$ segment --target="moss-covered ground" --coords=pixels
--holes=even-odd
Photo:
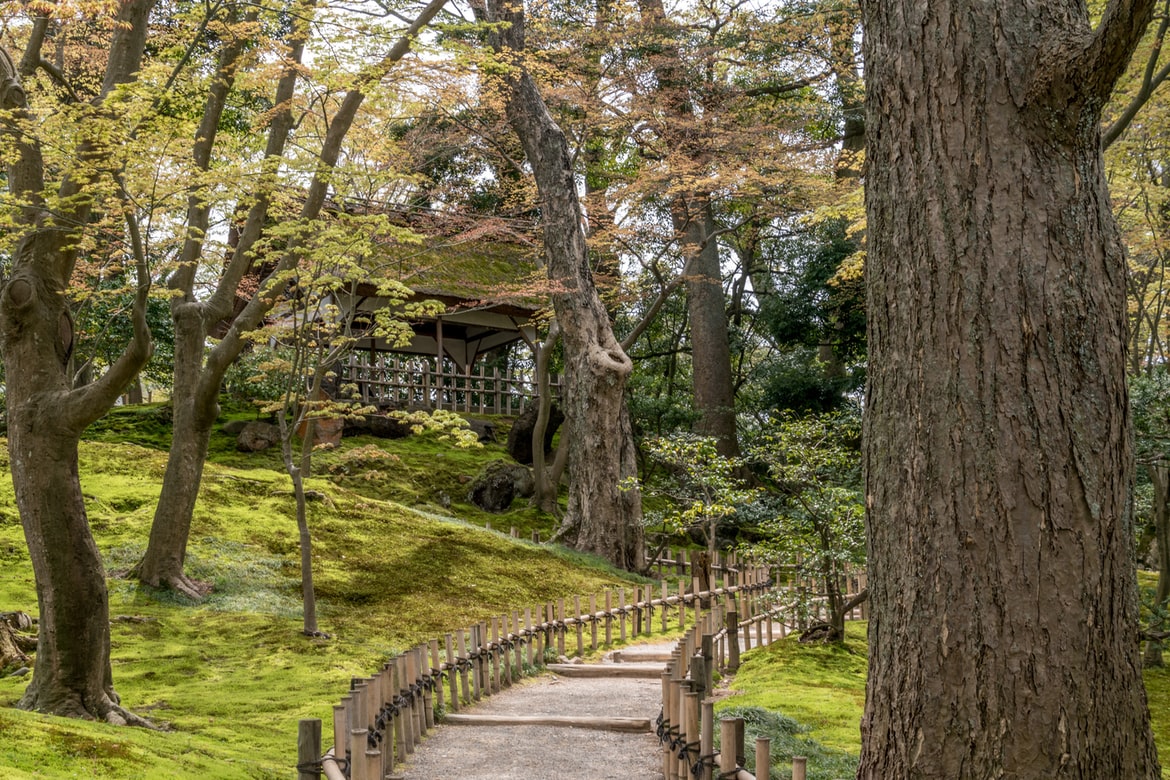
[[[496,528],[549,531],[552,523],[517,500],[509,513],[493,516],[465,504],[466,483],[488,460],[505,455],[499,444],[465,452],[429,435],[399,440],[347,439],[339,451],[317,453],[308,487],[320,496],[310,506],[321,627],[332,639],[310,639],[300,634],[299,556],[291,486],[274,452],[237,454],[232,436],[215,432],[192,530],[187,573],[215,585],[205,604],[189,605],[116,576],[136,562],[144,548],[165,463],[169,432],[164,415],[154,406],[118,410],[94,429],[81,448],[82,483],[93,530],[109,571],[113,676],[124,705],[168,728],[158,732],[52,718],[13,709],[29,677],[0,677],[0,776],[6,778],[285,778],[295,776],[297,719],[317,716],[327,723],[352,677],[368,675],[388,657],[411,644],[515,608],[624,584],[619,574],[594,560],[549,550],[481,527],[490,520]],[[37,613],[33,576],[7,472],[6,446],[0,446],[0,609]]]
[[[398,440],[347,439],[339,451],[317,453],[309,486],[321,498],[310,505],[321,626],[331,640],[302,637],[297,543],[291,489],[276,452],[236,453],[233,437],[216,430],[192,531],[187,573],[214,584],[212,595],[199,606],[184,604],[115,576],[137,562],[145,544],[169,446],[169,422],[160,406],[119,409],[92,428],[81,448],[82,480],[94,533],[110,571],[113,675],[124,704],[168,729],[154,732],[53,718],[12,709],[29,678],[0,677],[0,778],[237,778],[255,780],[294,777],[296,721],[311,716],[327,721],[351,677],[367,675],[385,659],[411,643],[517,607],[621,585],[620,575],[594,561],[507,538],[482,526],[548,534],[553,522],[517,500],[508,513],[492,516],[466,503],[466,484],[489,460],[506,457],[499,444],[461,451],[430,435]],[[866,665],[864,624],[850,624],[846,643],[838,648],[783,641],[748,654],[720,710],[738,709],[748,720],[749,746],[756,733],[773,736],[774,778],[788,777],[781,768],[796,750],[810,757],[810,779],[849,777],[858,749]],[[6,446],[0,448],[0,610],[37,611],[33,577],[7,473]],[[1145,673],[1151,711],[1163,761],[1170,765],[1170,671]],[[245,409],[224,417],[255,417]],[[499,420],[501,441],[508,421]]]

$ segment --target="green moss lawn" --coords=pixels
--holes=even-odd
[[[207,602],[193,607],[115,576],[135,563],[144,548],[165,463],[168,429],[158,407],[121,409],[94,428],[81,450],[82,481],[93,530],[110,572],[113,675],[124,704],[168,729],[156,732],[52,718],[11,709],[27,685],[28,677],[0,677],[0,774],[5,778],[287,778],[295,776],[297,719],[315,717],[328,722],[351,677],[368,675],[387,657],[414,643],[524,605],[536,606],[561,597],[599,592],[623,582],[619,574],[591,559],[552,552],[480,526],[550,532],[550,523],[517,500],[509,513],[491,516],[466,504],[466,483],[490,459],[506,456],[499,444],[465,452],[428,435],[395,441],[347,438],[341,451],[318,453],[309,487],[323,498],[310,505],[321,629],[334,635],[329,641],[300,635],[299,557],[291,487],[273,451],[247,455],[235,452],[232,437],[216,432],[192,529],[188,573],[215,586]],[[6,446],[0,446],[0,609],[37,613],[32,573],[7,472]]]

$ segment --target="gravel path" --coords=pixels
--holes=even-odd
[[[574,728],[539,726],[440,725],[419,745],[402,772],[406,780],[600,780],[662,780],[658,740],[652,733],[632,734]],[[478,715],[548,715],[645,717],[653,724],[662,705],[660,680],[601,678],[572,678],[544,675],[507,689],[461,711]],[[669,651],[670,645],[657,645],[655,651]],[[636,660],[627,649],[626,661]]]

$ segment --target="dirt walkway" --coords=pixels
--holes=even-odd
[[[662,780],[658,738],[651,732],[623,733],[570,727],[538,726],[443,725],[431,732],[401,771],[406,780],[628,780]],[[550,715],[594,718],[629,717],[646,718],[652,726],[662,706],[660,680],[604,677],[575,678],[546,674],[496,694],[461,712],[476,715]],[[621,654],[625,662],[640,661],[669,652],[673,644],[657,644],[625,649]]]

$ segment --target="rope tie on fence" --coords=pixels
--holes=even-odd
[[[705,767],[715,769],[717,765],[716,759],[719,755],[718,751],[713,753],[699,756],[690,769],[692,776],[696,777],[700,777]]]
[[[691,753],[698,753],[698,749],[700,745],[700,741],[693,741],[688,743],[682,740],[678,740],[681,744],[678,748],[677,756],[681,760],[688,760]]]
[[[381,732],[373,728],[373,724],[372,723],[367,735],[367,748],[370,750],[374,750],[378,749],[382,736]]]
[[[655,731],[660,743],[664,743],[666,739],[665,735],[669,726],[669,720],[665,718],[664,710],[660,710],[660,712],[656,719],[656,727]]]
[[[314,759],[316,760],[307,761],[296,765],[297,772],[313,774],[320,777],[324,772],[323,765],[323,759]]]

